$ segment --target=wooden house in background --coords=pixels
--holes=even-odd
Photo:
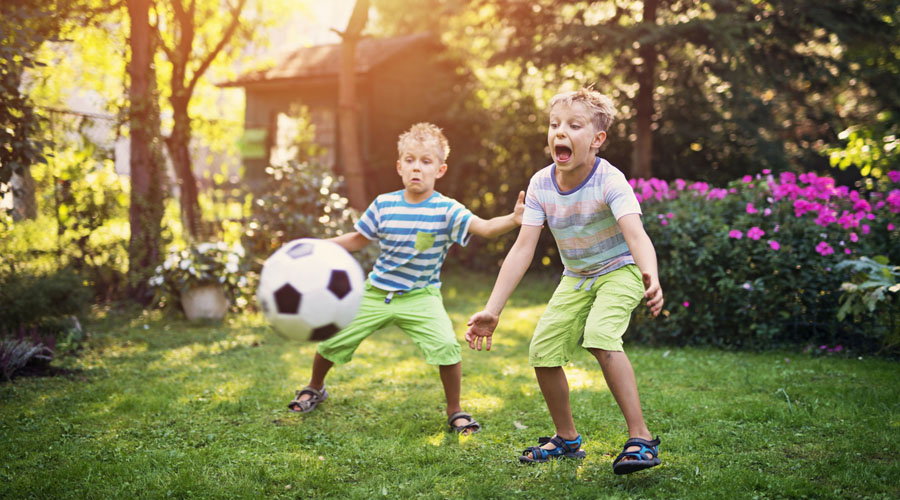
[[[368,196],[370,200],[379,193],[403,187],[395,169],[397,136],[415,122],[430,121],[438,124],[458,91],[455,68],[441,55],[444,49],[430,34],[414,34],[384,39],[366,38],[357,45],[356,66],[357,99],[360,121],[359,132]],[[338,175],[343,173],[338,143],[338,73],[341,57],[339,44],[302,48],[291,52],[270,69],[246,73],[220,87],[242,87],[245,91],[245,134],[241,150],[246,179],[252,187],[264,178],[266,165],[283,161],[297,153],[291,146],[308,122],[297,120],[296,109],[301,105],[314,128],[313,141],[323,153],[315,160],[329,164]]]

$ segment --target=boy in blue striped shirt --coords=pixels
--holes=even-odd
[[[359,250],[376,240],[381,250],[366,283],[366,290],[357,318],[343,330],[318,345],[309,385],[297,392],[289,407],[294,412],[309,412],[328,397],[323,380],[333,365],[346,363],[363,340],[379,329],[396,323],[423,352],[427,364],[438,365],[447,405],[448,425],[460,434],[468,434],[480,431],[480,424],[460,407],[461,365],[461,350],[449,318],[443,306],[440,290],[440,268],[453,242],[465,246],[472,234],[490,238],[506,233],[520,225],[524,208],[524,192],[520,193],[513,213],[487,220],[479,218],[460,203],[435,191],[435,181],[446,173],[449,145],[440,128],[428,123],[418,123],[399,137],[397,170],[405,189],[377,196],[354,227],[356,231],[331,239],[349,251]]]

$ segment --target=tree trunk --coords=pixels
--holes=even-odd
[[[181,217],[185,230],[196,240],[201,237],[202,221],[199,207],[197,182],[192,170],[192,162],[189,149],[189,145],[191,138],[190,119],[187,112],[188,99],[174,97],[170,100],[173,107],[174,126],[171,135],[166,140],[167,148],[178,180],[180,197]]]
[[[25,220],[34,220],[37,216],[37,204],[35,183],[30,170],[30,166],[20,169],[19,173],[14,173],[10,180],[10,187],[12,188],[13,200],[13,209],[12,216],[15,221]]]
[[[639,87],[636,98],[635,106],[636,112],[636,140],[633,148],[631,177],[638,178],[649,178],[653,176],[652,163],[653,143],[652,130],[654,107],[655,68],[657,53],[655,46],[649,43],[642,43],[637,51],[642,63],[636,68]],[[655,25],[658,0],[644,0],[643,24],[653,29]]]
[[[347,183],[349,204],[359,210],[363,210],[368,206],[363,165],[360,148],[358,103],[356,96],[356,48],[368,18],[369,0],[357,0],[346,30],[342,33],[341,56],[339,75],[338,118],[340,156],[344,165],[344,176]]]
[[[158,106],[153,92],[156,79],[149,21],[149,0],[126,0],[131,25],[130,34],[131,60],[129,66],[130,84],[130,161],[131,201],[129,211],[130,233],[129,248],[128,293],[132,299],[147,305],[151,298],[148,282],[149,277],[160,260],[161,232],[161,222],[163,210],[164,176],[162,157],[157,140],[159,127],[158,116]]]

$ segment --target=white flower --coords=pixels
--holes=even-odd
[[[179,267],[183,270],[185,270],[192,266],[190,265],[192,264],[191,260],[186,258],[187,259],[184,259],[180,262]]]

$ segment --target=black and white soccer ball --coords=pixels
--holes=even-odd
[[[329,338],[350,323],[356,315],[364,292],[364,273],[352,255],[336,243],[324,240],[304,238],[292,241],[286,244],[269,257],[264,263],[257,292],[257,298],[264,314],[275,330],[284,337],[292,340],[319,341]]]

